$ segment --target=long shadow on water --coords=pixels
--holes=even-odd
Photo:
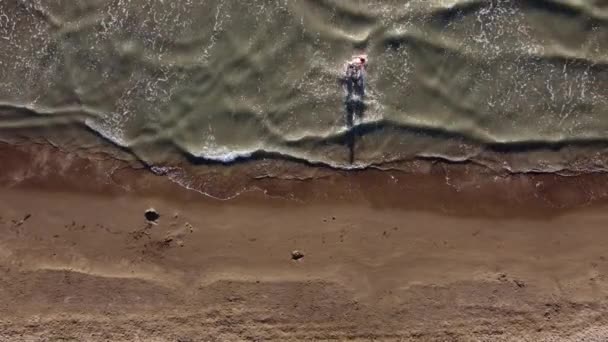
[[[356,117],[360,119],[363,117],[366,107],[365,103],[361,100],[354,100],[347,98],[345,102],[346,116],[346,123],[348,131],[345,138],[346,145],[349,150],[349,163],[353,165],[355,158],[355,144],[357,133],[354,128],[354,118]]]

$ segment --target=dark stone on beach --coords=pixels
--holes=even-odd
[[[301,251],[295,250],[291,252],[292,258],[292,260],[296,260],[297,261],[303,258],[304,256],[304,255]]]
[[[144,215],[147,221],[152,222],[156,222],[160,217],[160,215],[155,209],[151,208],[147,210],[146,210]]]

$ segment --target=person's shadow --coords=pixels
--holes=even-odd
[[[346,89],[346,95],[344,103],[345,107],[345,117],[346,125],[348,130],[346,134],[345,140],[347,147],[349,150],[349,163],[353,164],[355,157],[356,126],[354,128],[354,121],[355,117],[360,119],[363,117],[366,107],[364,100],[365,92],[364,75],[362,74],[357,78],[346,76],[342,81]]]

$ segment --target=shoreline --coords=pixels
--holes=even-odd
[[[601,206],[608,202],[608,173],[599,172],[575,175],[562,175],[554,173],[516,173],[498,172],[483,166],[471,163],[452,163],[434,160],[418,160],[396,164],[383,169],[339,170],[321,166],[313,166],[282,160],[267,159],[246,161],[227,165],[222,164],[194,165],[182,161],[151,168],[128,153],[103,143],[93,136],[88,136],[84,149],[72,144],[50,143],[48,138],[23,138],[18,144],[0,143],[0,156],[4,161],[4,166],[0,172],[0,187],[65,192],[89,193],[110,195],[155,196],[167,197],[177,201],[203,201],[220,205],[230,202],[253,204],[270,201],[274,205],[289,206],[307,204],[363,204],[380,209],[387,208],[411,211],[433,212],[466,217],[514,217],[547,218],[590,207]]]
[[[407,172],[371,170],[343,172],[265,160],[228,166],[197,166],[191,170],[191,186],[220,197],[243,193],[228,200],[217,200],[186,188],[132,160],[116,159],[104,153],[40,143],[15,145],[0,144],[0,156],[6,163],[0,175],[0,279],[1,338],[10,339],[53,339],[133,341],[265,340],[296,341],[304,339],[336,340],[432,341],[436,340],[573,341],[585,337],[601,339],[608,338],[608,264],[604,246],[608,243],[605,181],[608,175],[561,176],[552,174],[500,175],[478,166],[424,162]],[[146,223],[144,210],[153,207],[161,215],[157,223]],[[304,258],[292,261],[292,252],[298,250]]]

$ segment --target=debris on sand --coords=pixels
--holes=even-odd
[[[152,222],[156,222],[160,217],[160,215],[154,208],[150,208],[146,210],[144,215],[147,221]]]
[[[526,286],[525,282],[516,279],[512,281],[520,288],[522,288]]]
[[[24,224],[31,216],[32,215],[28,213],[22,219],[18,221],[14,220],[12,221],[14,226],[14,227],[18,227]]]
[[[296,250],[295,250],[291,252],[292,260],[298,261],[304,257],[304,253],[300,251]]]

